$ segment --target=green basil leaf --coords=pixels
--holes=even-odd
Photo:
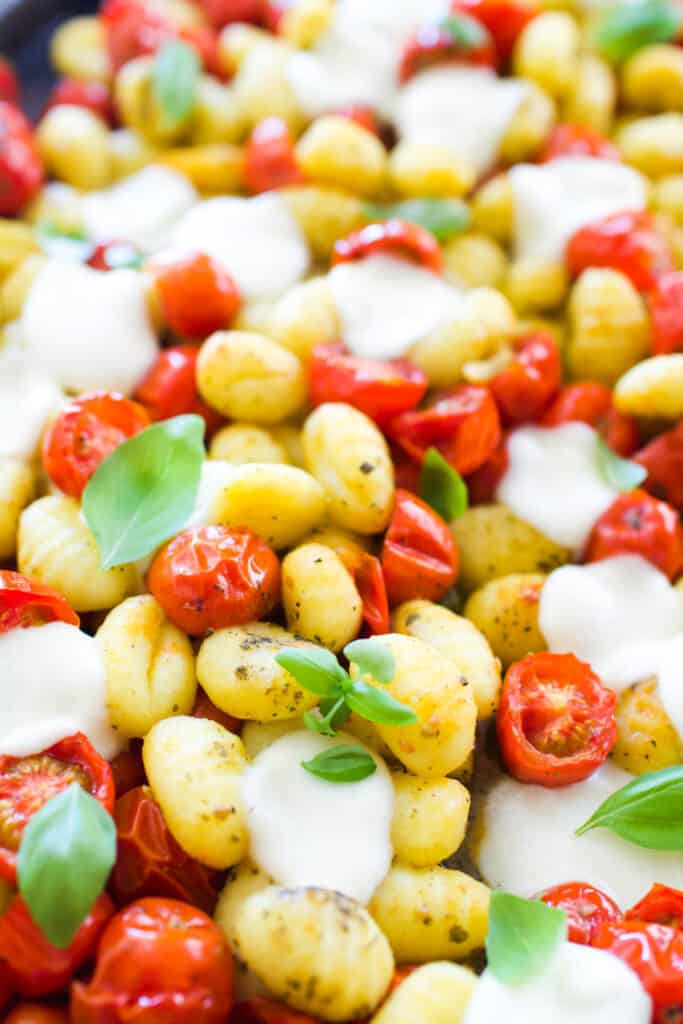
[[[17,863],[19,889],[34,920],[51,944],[59,948],[68,946],[103,890],[116,857],[116,830],[113,819],[99,803],[78,784],[74,783],[42,806],[30,819],[23,833]]]
[[[310,760],[302,762],[302,766],[310,773],[330,782],[341,783],[360,781],[375,773],[376,769],[376,763],[369,753],[359,746],[345,745],[339,745],[320,753]]]
[[[316,713],[309,711],[305,712],[303,716],[304,725],[312,731],[324,736],[335,736],[338,730],[350,716],[350,711],[345,702],[345,697],[342,693],[338,698],[325,698],[321,701]]]
[[[43,250],[49,255],[78,262],[86,262],[92,254],[94,246],[86,237],[81,228],[61,228],[48,221],[41,221],[36,225],[35,232],[37,241]]]
[[[454,13],[447,16],[439,22],[439,28],[450,35],[454,42],[465,49],[473,49],[486,43],[488,34],[482,25],[476,18],[463,14]]]
[[[668,851],[683,851],[683,764],[641,775],[608,797],[576,832],[581,835],[595,828],[607,828],[633,844],[649,849]]]
[[[189,116],[194,107],[201,71],[201,61],[195,48],[182,40],[175,39],[168,41],[162,45],[155,56],[152,74],[152,86],[154,98],[158,104],[163,117],[169,126],[179,125]]]
[[[622,4],[605,13],[596,25],[594,36],[597,48],[606,58],[614,63],[623,62],[644,46],[670,41],[675,38],[680,28],[681,18],[677,5],[669,0],[644,0],[644,2],[629,4]]]
[[[367,220],[380,222],[392,218],[396,218],[416,224],[432,232],[440,242],[445,242],[455,235],[464,231],[469,227],[471,218],[468,207],[461,200],[430,198],[403,201],[393,204],[366,204],[364,210]]]
[[[498,980],[507,985],[519,984],[541,973],[552,958],[560,944],[566,936],[566,915],[563,911],[536,900],[527,900],[507,893],[494,891],[491,895],[486,950],[489,968]]]
[[[346,675],[333,654],[324,648],[301,648],[289,647],[283,649],[275,656],[275,660],[291,674],[304,689],[319,696],[338,698],[341,694],[341,682]]]
[[[355,679],[345,693],[346,702],[351,710],[367,720],[379,724],[394,726],[401,726],[418,723],[418,719],[413,710],[395,699],[389,693]]]
[[[368,674],[378,682],[387,684],[392,681],[395,671],[395,660],[392,652],[387,646],[376,639],[359,639],[346,645],[344,653],[348,660],[357,666],[361,675]]]
[[[621,491],[629,491],[639,486],[647,478],[647,470],[639,464],[620,457],[611,450],[599,435],[596,435],[596,460],[599,471],[605,482]]]
[[[204,420],[196,415],[183,415],[154,424],[123,443],[100,465],[83,492],[82,505],[85,518],[98,543],[103,570],[134,561],[152,552],[162,543],[184,527],[192,513],[199,484],[204,452],[203,440]]]
[[[462,516],[468,507],[468,489],[460,474],[447,462],[436,448],[430,447],[422,462],[419,485],[420,497],[425,501],[447,522]]]

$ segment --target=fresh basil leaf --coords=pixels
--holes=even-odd
[[[344,653],[348,660],[357,666],[361,675],[368,674],[378,682],[387,684],[392,681],[395,671],[395,660],[392,652],[386,645],[375,639],[359,639],[346,645]]]
[[[338,745],[320,753],[310,760],[302,762],[302,766],[310,773],[330,782],[341,783],[360,781],[375,773],[376,769],[376,763],[369,753],[359,746],[345,745]]]
[[[152,552],[162,543],[185,526],[193,510],[204,456],[203,436],[205,423],[198,415],[182,415],[152,425],[120,445],[101,463],[84,491],[82,505],[85,518],[98,543],[103,570],[134,561]]]
[[[324,736],[335,736],[338,730],[350,716],[350,711],[346,705],[344,694],[336,698],[325,698],[321,701],[316,713],[309,711],[305,712],[303,716],[304,725],[312,731]]]
[[[194,107],[201,70],[201,61],[195,48],[187,43],[177,39],[166,41],[158,50],[154,60],[152,75],[152,84],[153,94],[165,121],[170,127],[181,124],[190,114]]]
[[[68,947],[103,889],[116,857],[116,830],[113,819],[99,803],[78,784],[74,783],[42,806],[30,819],[23,833],[17,863],[19,888],[33,919],[51,944],[59,948]]]
[[[366,204],[363,212],[369,221],[381,221],[396,218],[416,224],[432,232],[440,242],[445,242],[455,235],[464,231],[469,227],[471,218],[468,207],[461,200],[430,198],[403,201],[395,204]]]
[[[346,702],[351,710],[367,720],[379,724],[394,726],[400,726],[418,723],[418,719],[413,710],[395,699],[389,693],[354,679],[345,694]]]
[[[564,911],[547,905],[537,900],[528,900],[507,893],[494,891],[491,895],[486,950],[489,970],[505,985],[518,985],[541,973],[552,958],[560,944],[566,936],[566,916]]]
[[[594,37],[597,48],[607,59],[614,63],[623,62],[644,46],[670,41],[675,38],[680,28],[682,18],[677,5],[669,0],[644,0],[644,2],[629,4],[622,4],[606,12],[598,22],[595,29]]]
[[[301,648],[289,647],[283,649],[275,656],[275,660],[292,675],[303,688],[319,696],[338,698],[341,694],[341,681],[346,675],[333,654],[324,648]]]
[[[683,764],[641,775],[608,797],[576,832],[581,835],[595,828],[606,828],[632,843],[648,849],[668,851],[683,851]]]
[[[450,35],[454,42],[466,49],[473,49],[482,45],[487,41],[487,33],[482,25],[476,18],[463,14],[454,13],[447,16],[439,22],[439,28]]]
[[[605,482],[621,491],[629,491],[639,486],[647,478],[647,470],[638,464],[617,455],[609,448],[600,436],[596,434],[596,460],[599,471]]]
[[[82,228],[62,228],[47,221],[41,221],[36,225],[35,232],[37,241],[43,250],[49,255],[77,262],[86,262],[90,257],[93,250],[93,243],[86,238]]]
[[[430,447],[422,462],[419,485],[420,497],[425,501],[447,522],[462,516],[468,506],[468,489],[460,474],[447,462],[436,448]]]

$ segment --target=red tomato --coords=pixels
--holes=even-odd
[[[225,25],[237,22],[260,22],[264,15],[265,0],[199,0],[199,5],[209,21],[215,29],[222,29]]]
[[[128,750],[123,751],[114,757],[110,764],[114,781],[115,793],[119,798],[132,789],[143,785],[147,782],[142,756],[142,740],[132,740]]]
[[[62,621],[76,626],[80,625],[80,619],[60,593],[13,570],[0,570],[0,634],[15,628],[26,628],[40,625],[55,621]]]
[[[284,1004],[262,997],[258,996],[236,1004],[229,1019],[229,1024],[321,1024],[317,1019],[293,1010]]]
[[[295,141],[285,121],[278,117],[273,116],[265,119],[255,126],[245,148],[245,179],[247,190],[253,194],[261,193],[304,182],[304,176],[298,165],[295,148]]]
[[[683,891],[655,883],[646,895],[624,914],[624,919],[666,925],[678,929],[683,926]]]
[[[0,100],[0,216],[16,216],[38,192],[42,186],[44,178],[43,165],[37,148],[32,137],[31,127],[21,112],[10,103]]]
[[[0,58],[0,101],[17,105],[19,101],[19,85],[17,77],[12,66],[6,58]]]
[[[61,992],[69,983],[73,975],[91,956],[107,921],[113,913],[113,905],[107,894],[101,894],[69,946],[64,949],[58,949],[49,943],[39,928],[33,921],[23,900],[19,895],[15,896],[6,912],[0,916],[0,964],[4,963],[8,969],[16,990],[22,997],[32,999]]]
[[[216,722],[227,730],[236,734],[240,733],[242,725],[240,720],[224,712],[213,704],[213,703],[201,687],[198,687],[195,703],[192,713],[192,717],[207,719]]]
[[[106,0],[99,13],[104,26],[109,56],[113,71],[117,72],[125,63],[139,56],[154,54],[164,42],[178,37],[196,48],[207,70],[220,75],[220,68],[217,53],[217,41],[214,33],[208,29],[176,25],[170,14],[144,0]]]
[[[443,265],[442,252],[434,235],[420,226],[397,218],[393,218],[384,222],[371,224],[350,234],[347,238],[338,240],[334,246],[332,262],[336,264],[362,259],[379,254],[406,259],[436,273],[440,273]]]
[[[97,752],[83,733],[77,733],[36,754],[24,757],[0,756],[0,877],[15,885],[17,854],[23,832],[30,818],[50,799],[77,782],[101,804],[109,813],[113,813],[115,794],[113,776],[110,766]]]
[[[604,686],[588,665],[569,654],[542,653],[529,655],[510,666],[505,677],[497,719],[499,747],[508,771],[520,781],[551,787],[563,786],[584,780],[606,759],[616,739],[615,705],[616,693]]]
[[[394,465],[395,484],[397,488],[410,491],[414,493],[418,493],[421,473],[421,467],[415,462],[405,456],[405,453],[396,446],[392,446],[392,457]]]
[[[497,404],[504,424],[513,425],[538,420],[560,388],[562,372],[559,351],[552,336],[546,332],[538,332],[521,339],[518,343],[515,358],[507,368],[494,376],[488,383]]]
[[[506,437],[503,433],[497,446],[487,460],[476,470],[466,477],[469,501],[473,505],[490,503],[494,501],[499,484],[509,465]]]
[[[637,973],[643,986],[652,998],[655,1012],[652,1024],[675,1024],[679,1019],[680,1008],[683,1003],[683,931],[659,924],[621,920],[623,921],[602,925],[593,940],[592,946],[607,950],[621,959]]]
[[[22,1003],[11,1011],[5,1019],[4,1024],[69,1024],[68,1013],[66,1009],[33,1003]]]
[[[635,454],[634,460],[648,470],[648,476],[643,486],[657,496],[664,499],[683,512],[683,422],[679,422],[676,427],[660,435]]]
[[[673,269],[670,251],[668,244],[655,225],[650,213],[646,211],[628,211],[603,218],[577,230],[567,244],[565,255],[569,274],[576,276],[589,267],[606,267],[619,271],[627,277],[639,291],[646,291],[654,287],[660,275]]]
[[[215,331],[228,327],[240,308],[241,298],[238,288],[230,275],[214,260],[206,254],[199,252],[164,263],[150,264],[149,268],[153,276],[164,319],[173,332],[187,338],[202,340]]]
[[[58,105],[75,105],[89,110],[108,124],[113,125],[115,118],[113,105],[109,89],[101,83],[93,80],[87,81],[65,77],[60,79],[54,87],[48,99],[46,111]]]
[[[501,440],[501,430],[498,410],[489,388],[477,385],[462,385],[446,393],[427,409],[404,413],[390,422],[387,427],[388,434],[411,459],[420,464],[429,448],[436,447],[448,462],[463,475],[474,472],[490,458]]]
[[[678,577],[683,569],[683,531],[678,514],[672,506],[653,497],[643,490],[637,489],[618,496],[593,526],[585,554],[585,561],[594,562],[616,555],[627,554],[639,555],[647,559],[672,580]]]
[[[220,526],[202,526],[185,529],[165,545],[155,557],[148,575],[148,586],[171,620],[189,635],[201,636],[212,630],[238,625],[262,618],[272,610],[280,596],[280,565],[277,557],[267,545],[248,528],[230,529]]]
[[[9,1003],[15,995],[15,991],[11,973],[6,965],[4,961],[0,960],[0,1012],[4,1011]]]
[[[121,240],[113,240],[96,245],[87,263],[93,268],[105,272],[121,268],[139,269],[144,261],[144,254],[134,244]]]
[[[358,104],[353,104],[334,111],[337,115],[351,120],[373,134],[380,136],[381,130],[380,122],[376,113],[371,107]]]
[[[449,17],[420,27],[407,41],[402,53],[399,71],[400,82],[404,83],[425,69],[438,64],[466,63],[472,65],[496,67],[496,53],[494,43],[489,32],[480,20],[458,11]]]
[[[145,407],[152,421],[165,420],[178,415],[191,413],[200,415],[205,420],[207,437],[214,433],[224,421],[220,414],[205,403],[199,396],[196,384],[196,366],[199,350],[197,346],[185,345],[163,350],[135,392],[135,398]]]
[[[283,16],[289,7],[293,4],[294,0],[265,0],[264,25],[271,33],[278,33],[280,28]]]
[[[398,490],[396,494],[395,507],[385,538],[381,554],[381,563],[390,604],[394,605],[415,598],[439,601],[455,583],[459,566],[459,555],[456,543],[445,521],[427,504],[410,492]]]
[[[427,378],[423,371],[406,360],[380,361],[356,358],[341,344],[323,344],[315,347],[312,352],[309,366],[310,384],[310,402],[314,407],[327,402],[343,402],[359,409],[372,419],[381,422],[413,408],[419,403],[427,389]]]
[[[639,445],[639,428],[636,420],[614,408],[610,389],[594,381],[587,381],[570,385],[562,390],[545,414],[541,422],[543,426],[555,426],[569,422],[584,422],[600,431],[607,445],[614,451],[623,456],[630,456]]]
[[[601,925],[616,921],[621,917],[621,910],[614,901],[600,890],[586,883],[578,882],[570,882],[549,888],[537,897],[546,904],[561,909],[565,912],[567,919],[569,941],[584,945],[591,945],[594,936]]]
[[[683,351],[683,271],[673,271],[661,275],[648,296],[648,302],[651,321],[651,344],[653,355],[663,355]]]
[[[232,1005],[232,967],[229,949],[221,929],[203,912],[176,900],[147,898],[133,903],[116,915],[109,923],[100,942],[94,976],[89,983],[75,982],[72,987],[71,1016],[72,1024],[172,1024],[224,1024]]]
[[[117,393],[100,391],[82,395],[69,401],[48,429],[43,439],[42,458],[46,472],[54,484],[71,497],[80,498],[88,482],[99,466],[121,443],[139,433],[149,425],[149,418],[145,409]]]
[[[369,635],[377,635],[389,632],[389,608],[385,580],[379,559],[365,552],[358,554],[354,551],[339,551],[337,553],[352,576],[362,602],[363,622]]]
[[[539,158],[539,162],[546,163],[558,157],[571,156],[585,156],[620,161],[621,157],[619,152],[607,138],[588,126],[572,124],[558,124],[551,132]]]
[[[501,63],[507,62],[511,56],[518,37],[529,22],[540,13],[538,6],[533,2],[525,0],[452,0],[451,9],[456,12],[464,11],[474,17],[487,28],[493,38],[497,54]]]

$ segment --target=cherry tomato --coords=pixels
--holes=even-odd
[[[419,493],[419,484],[421,472],[421,466],[412,460],[407,458],[404,452],[397,445],[392,445],[392,458],[394,465],[395,484],[397,488],[410,491],[414,493]]]
[[[4,961],[0,960],[0,1012],[3,1012],[15,995],[15,989],[11,974],[7,966]]]
[[[150,266],[161,305],[163,317],[172,331],[187,338],[202,340],[212,333],[229,325],[239,310],[241,303],[240,293],[231,276],[214,259],[200,252]]]
[[[623,456],[630,456],[639,445],[639,428],[636,420],[614,408],[610,389],[594,381],[587,381],[570,385],[562,390],[545,414],[541,422],[543,426],[555,426],[569,422],[584,422],[600,431],[607,445],[614,451]]]
[[[304,182],[304,176],[298,165],[295,148],[295,141],[285,121],[278,117],[273,116],[264,119],[253,129],[245,150],[245,180],[248,191],[253,194],[261,193]]]
[[[593,938],[601,924],[617,921],[621,916],[620,908],[613,900],[600,890],[586,883],[578,882],[568,882],[550,888],[539,894],[538,898],[546,904],[561,909],[565,912],[567,919],[569,941],[584,945],[591,945]]]
[[[236,22],[259,23],[264,15],[265,0],[199,0],[199,5],[214,28],[221,29],[226,25]]]
[[[385,580],[380,560],[366,552],[344,551],[340,550],[337,553],[352,576],[362,602],[363,622],[369,635],[377,635],[389,632],[389,608]]]
[[[381,563],[389,601],[394,605],[415,598],[439,601],[455,583],[459,566],[459,555],[456,543],[445,521],[427,504],[410,492],[398,490],[396,494],[395,507],[385,538],[381,554]]]
[[[139,56],[154,54],[164,42],[178,38],[194,46],[208,71],[220,75],[216,38],[213,32],[205,28],[175,24],[170,14],[146,0],[106,0],[99,13],[103,23],[112,70],[116,72],[127,62]]]
[[[80,619],[62,595],[55,590],[12,570],[0,570],[0,634],[15,628],[27,628],[55,621],[62,621],[77,627],[80,623]]]
[[[510,666],[505,677],[497,719],[498,744],[508,771],[520,781],[551,787],[563,786],[584,780],[606,759],[616,739],[615,705],[616,693],[604,686],[588,665],[569,654],[542,653],[529,655]]]
[[[161,604],[170,620],[189,635],[201,636],[212,630],[238,625],[262,618],[272,610],[280,595],[280,565],[277,557],[267,545],[248,528],[230,529],[220,526],[202,526],[185,529],[164,546],[155,557],[148,575],[148,588]]]
[[[4,1020],[4,1024],[69,1024],[68,1010],[60,1008],[48,1006],[35,1003],[22,1003],[11,1011]]]
[[[220,708],[216,707],[202,688],[198,687],[195,703],[192,713],[192,717],[208,719],[218,723],[232,733],[239,734],[243,723],[238,719],[224,712]]]
[[[347,238],[338,240],[334,247],[332,260],[333,264],[354,261],[376,255],[383,255],[406,259],[436,273],[440,273],[443,265],[443,256],[435,236],[430,232],[418,225],[395,218],[383,222],[371,224],[350,234]]]
[[[229,1024],[320,1024],[318,1019],[295,1011],[283,1004],[264,997],[257,996],[237,1004],[234,1008],[229,1020]]]
[[[625,919],[665,925],[678,929],[683,926],[683,891],[655,883],[644,897],[624,914]]]
[[[653,355],[663,355],[683,351],[683,271],[673,271],[661,275],[648,296],[648,301],[651,324],[651,344]]]
[[[20,111],[10,103],[0,100],[0,216],[16,216],[38,192],[42,186],[44,178],[43,164],[33,139],[29,123]]]
[[[113,905],[107,894],[101,894],[69,946],[62,950],[52,946],[32,919],[25,903],[19,895],[15,896],[7,910],[0,917],[0,962],[5,964],[12,979],[16,991],[24,998],[33,999],[61,992],[69,983],[73,975],[91,956],[107,921],[113,913]]]
[[[643,486],[656,496],[666,500],[680,511],[683,511],[683,422],[680,422],[676,427],[660,435],[635,454],[634,460],[648,470],[648,476]]]
[[[549,135],[538,161],[543,163],[548,162],[558,157],[571,156],[583,156],[620,161],[621,157],[619,152],[610,141],[592,128],[587,126],[566,123],[556,125]]]
[[[377,114],[371,107],[358,104],[354,104],[340,108],[334,112],[339,116],[344,117],[352,121],[375,135],[380,136],[381,132],[381,126]]]
[[[46,111],[58,105],[75,105],[89,110],[99,117],[109,125],[113,125],[115,118],[113,104],[108,87],[94,80],[88,81],[65,77],[60,79],[54,87],[48,99]]]
[[[115,392],[101,392],[82,395],[69,401],[48,429],[43,439],[42,457],[45,470],[54,484],[71,497],[80,498],[88,482],[99,466],[121,443],[139,433],[149,425],[149,418],[144,408]]]
[[[129,749],[121,752],[110,762],[116,794],[119,798],[132,789],[145,784],[147,780],[142,757],[142,740],[135,739],[130,742]]]
[[[494,501],[498,487],[509,465],[506,437],[503,433],[498,444],[489,457],[479,468],[466,477],[469,501],[473,505],[490,503]]]
[[[109,765],[97,752],[83,733],[77,733],[36,754],[24,757],[0,755],[0,877],[15,885],[17,854],[23,832],[30,818],[50,799],[77,782],[101,804],[109,813],[113,813],[115,793],[112,771]]]
[[[572,276],[576,276],[589,267],[603,267],[615,269],[625,275],[639,291],[646,291],[654,287],[659,276],[673,269],[668,243],[657,229],[651,215],[646,211],[629,211],[608,216],[579,229],[569,240],[565,253],[568,270]]]
[[[472,65],[496,67],[496,53],[494,43],[488,30],[477,18],[459,12],[420,28],[407,40],[402,53],[399,71],[400,82],[405,83],[421,71],[438,64],[464,63]]]
[[[19,101],[19,82],[12,66],[7,59],[0,57],[0,101],[12,104],[17,105]]]
[[[471,15],[487,28],[493,38],[497,54],[501,63],[507,62],[511,56],[518,37],[527,24],[540,13],[539,8],[535,3],[524,0],[453,0],[451,8],[454,12],[463,11]]]
[[[419,403],[427,389],[427,378],[423,371],[406,360],[380,361],[356,358],[341,344],[323,344],[315,347],[312,352],[309,366],[310,382],[310,402],[314,407],[327,402],[342,402],[356,407],[372,419],[381,422],[413,408]]]
[[[562,372],[559,351],[552,336],[546,332],[538,332],[521,339],[518,343],[515,358],[507,368],[494,376],[489,382],[489,386],[497,403],[503,422],[508,425],[537,421],[560,389]]]
[[[593,940],[592,946],[607,950],[621,959],[639,975],[642,984],[653,1000],[654,1008],[653,1024],[673,1024],[680,1019],[680,1008],[683,1003],[683,931],[660,924],[623,920],[619,922],[602,925]]]
[[[72,987],[71,1016],[73,1024],[193,1024],[224,1024],[232,1005],[232,963],[226,941],[220,928],[202,911],[176,900],[147,898],[129,905],[110,921],[100,941],[94,975],[89,983],[75,982]]]
[[[199,350],[197,346],[185,345],[163,350],[135,392],[135,397],[145,408],[153,421],[164,420],[178,415],[191,413],[200,415],[205,420],[207,437],[211,436],[224,421],[218,412],[212,408],[199,397],[196,384],[196,366]]]
[[[683,569],[683,531],[677,511],[670,505],[653,497],[643,490],[638,489],[618,496],[593,526],[588,542],[585,557],[586,562],[594,562],[617,555],[626,554],[639,555],[647,559],[672,580],[678,577]]]
[[[263,17],[265,27],[271,32],[277,34],[279,31],[283,17],[288,8],[296,1],[294,0],[265,0],[265,9]]]
[[[119,240],[113,240],[96,245],[87,263],[93,268],[104,272],[118,269],[139,269],[144,261],[144,253],[130,242]]]
[[[429,447],[436,447],[448,462],[463,475],[472,473],[486,462],[498,446],[501,436],[499,413],[491,392],[487,387],[476,385],[462,385],[446,393],[427,409],[404,413],[391,421],[386,428],[390,437],[411,458],[420,465]]]

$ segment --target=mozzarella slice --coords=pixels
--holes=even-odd
[[[247,807],[251,857],[262,870],[286,887],[315,886],[339,892],[366,904],[389,870],[393,853],[390,836],[394,797],[391,779],[382,758],[367,750],[377,764],[376,772],[364,780],[350,783],[332,783],[311,775],[300,763],[343,743],[361,746],[356,739],[340,734],[334,738],[323,737],[306,730],[300,730],[283,737],[258,754],[243,778],[243,796]]]
[[[661,649],[657,667],[658,683],[658,694],[667,714],[679,735],[683,740],[683,632],[671,641],[663,645]]]
[[[448,14],[451,6],[450,0],[374,0],[370,3],[366,0],[337,0],[337,8],[357,25],[372,27],[389,39],[394,47],[402,47],[410,35],[422,26],[427,25]]]
[[[49,378],[41,374],[38,368],[28,360],[18,340],[20,329],[13,331],[11,324],[5,331],[6,339],[4,347],[0,348],[0,456],[11,456],[29,460],[36,454],[46,423],[59,408],[64,399],[62,390]],[[8,334],[15,334],[17,338],[7,338]]]

